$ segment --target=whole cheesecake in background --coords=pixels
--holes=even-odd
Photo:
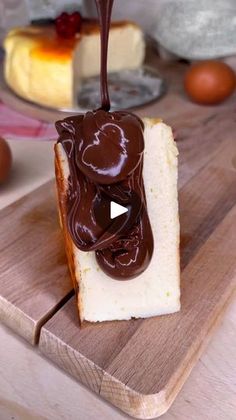
[[[58,36],[55,25],[33,25],[14,29],[9,32],[4,41],[4,46],[6,54],[4,70],[5,80],[9,87],[18,95],[33,102],[51,107],[62,108],[72,108],[74,103],[74,84],[77,89],[82,79],[98,75],[100,70],[100,38],[99,25],[96,21],[82,20],[80,31],[70,38],[65,38]],[[108,72],[115,72],[126,69],[135,69],[142,65],[145,53],[145,45],[143,33],[140,27],[129,21],[112,22],[109,38],[108,65]]]

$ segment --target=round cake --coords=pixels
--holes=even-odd
[[[37,104],[57,108],[72,108],[74,104],[74,92],[78,90],[81,80],[99,74],[100,68],[100,41],[99,24],[95,21],[83,20],[79,32],[72,37],[66,38],[59,36],[55,24],[45,25],[32,25],[11,30],[6,37],[4,42],[5,54],[4,72],[5,80],[9,87],[18,95]],[[108,72],[114,72],[126,69],[135,69],[142,65],[145,53],[145,45],[143,33],[140,27],[134,23],[129,21],[112,22],[109,38],[108,67]]]

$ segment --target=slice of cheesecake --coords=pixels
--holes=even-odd
[[[62,108],[73,108],[75,85],[77,91],[82,78],[98,75],[100,71],[100,37],[99,26],[96,22],[84,21],[81,28],[81,32],[71,39],[64,39],[57,36],[54,25],[46,26],[30,26],[11,30],[5,38],[4,47],[6,52],[4,70],[5,80],[12,90],[20,96],[33,102],[51,107]],[[140,67],[144,60],[145,48],[144,37],[140,27],[130,21],[113,22],[109,36],[108,69],[109,73],[127,69],[134,69]]]
[[[66,197],[70,173],[67,158],[62,146],[59,142],[55,147],[55,155],[56,175],[60,218],[65,238],[65,244],[71,276],[73,280],[77,300],[80,322],[87,321],[127,320],[131,318],[144,318],[153,316],[173,313],[180,309],[180,279],[179,256],[179,225],[177,187],[177,158],[178,152],[173,137],[171,129],[159,120],[151,119],[144,119],[144,133],[145,147],[143,175],[146,194],[148,212],[154,238],[154,251],[152,259],[147,269],[139,276],[131,280],[123,281],[114,280],[106,275],[99,267],[96,261],[94,252],[83,252],[77,249],[71,239],[67,229],[66,204]]]

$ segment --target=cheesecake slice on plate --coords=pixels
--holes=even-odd
[[[74,92],[77,91],[82,79],[100,74],[100,39],[99,24],[95,21],[88,21],[84,20],[79,33],[68,39],[58,36],[55,25],[30,26],[11,30],[6,37],[4,43],[6,53],[4,67],[5,81],[12,90],[21,97],[41,105],[56,108],[74,108]],[[116,72],[126,69],[136,69],[142,65],[145,53],[145,45],[143,32],[139,26],[132,22],[126,21],[112,23],[109,37],[108,72]]]
[[[88,321],[92,322],[114,320],[127,320],[133,318],[142,318],[173,313],[180,310],[180,279],[179,256],[179,226],[177,184],[177,158],[178,152],[173,137],[171,128],[159,120],[145,118],[144,123],[144,139],[145,145],[143,175],[147,204],[147,208],[154,239],[154,249],[151,261],[146,270],[136,278],[125,281],[118,281],[111,278],[104,273],[97,264],[94,252],[82,252],[74,244],[68,231],[66,205],[68,187],[70,180],[70,170],[66,154],[61,143],[55,145],[55,159],[60,219],[64,234],[66,251],[71,275],[75,290],[80,321]]]

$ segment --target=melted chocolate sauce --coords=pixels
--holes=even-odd
[[[111,18],[111,14],[114,0],[95,0],[97,8],[100,25],[101,37],[100,35],[101,41],[101,68],[100,77],[101,99],[101,106],[103,110],[108,111],[110,110],[110,102],[108,89],[107,66],[108,41],[109,37],[109,33]]]
[[[107,82],[107,55],[110,20],[113,0],[96,0],[101,28],[101,109],[65,119],[56,123],[56,127],[59,134],[58,142],[62,143],[68,159],[70,172],[67,196],[67,215],[68,229],[75,244],[81,251],[95,251],[97,262],[104,272],[115,279],[128,280],[142,273],[147,267],[151,259],[153,251],[153,236],[148,216],[142,175],[144,143],[143,134],[143,123],[138,117],[125,111],[109,112],[110,105]],[[112,220],[110,219],[109,210],[111,200],[126,207],[128,212]]]

